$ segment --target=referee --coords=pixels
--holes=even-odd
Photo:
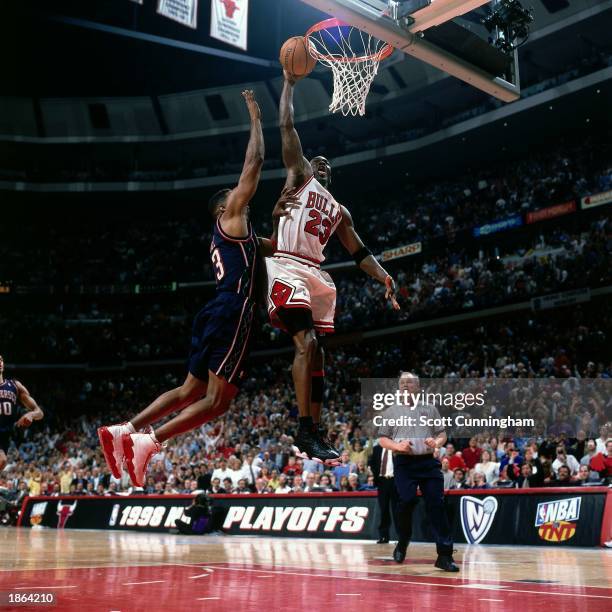
[[[399,539],[392,558],[398,563],[403,563],[412,534],[412,515],[417,502],[417,487],[421,490],[434,534],[438,555],[434,565],[438,568],[450,572],[458,572],[459,568],[453,561],[453,544],[450,526],[444,505],[443,477],[440,463],[433,455],[434,449],[440,448],[446,441],[447,437],[443,428],[418,425],[419,416],[439,419],[440,415],[435,406],[419,402],[413,404],[390,406],[384,413],[384,421],[378,431],[380,446],[393,452],[395,483],[399,498],[397,527]],[[399,381],[399,389],[410,394],[418,394],[420,390],[419,380],[417,376],[409,372],[402,372]],[[416,419],[417,425],[390,425],[388,419],[395,419],[402,416],[410,416]]]

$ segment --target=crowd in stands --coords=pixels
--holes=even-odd
[[[373,253],[421,240],[425,247],[434,243],[471,243],[473,227],[610,189],[612,185],[612,155],[607,144],[594,143],[530,155],[527,159],[487,169],[474,169],[468,176],[418,185],[379,176],[370,182],[377,186],[375,191],[363,188],[359,191],[344,179],[334,191],[337,198],[350,208],[358,231]],[[13,231],[7,231],[0,245],[0,281],[20,284],[78,288],[83,285],[124,285],[206,281],[212,279],[208,257],[211,222],[203,206],[191,217],[168,217],[168,208],[147,211],[146,216],[116,217],[112,210],[98,223],[68,221],[32,224],[17,221]],[[260,235],[270,236],[273,199],[277,194],[257,195],[252,209],[254,225]],[[326,264],[351,259],[333,236],[326,250]],[[383,182],[388,187],[381,192]]]
[[[473,385],[487,385],[491,380],[541,382],[547,385],[543,403],[526,402],[526,414],[544,416],[545,428],[511,433],[487,430],[468,438],[450,433],[449,444],[439,452],[447,488],[598,484],[609,482],[612,475],[612,395],[608,385],[612,384],[612,364],[608,350],[612,329],[611,314],[605,305],[554,311],[544,316],[533,315],[480,324],[477,328],[414,334],[402,341],[329,349],[327,358],[324,424],[332,441],[342,453],[342,465],[327,471],[314,462],[298,460],[291,449],[297,414],[288,364],[283,359],[258,363],[225,417],[175,440],[153,458],[145,487],[147,493],[190,493],[204,491],[224,493],[373,490],[375,477],[367,465],[376,436],[364,428],[360,402],[360,378],[396,376],[400,367],[418,372],[424,385],[428,378],[462,379]],[[9,454],[9,462],[0,479],[3,495],[13,499],[26,494],[126,494],[140,492],[130,487],[126,476],[115,481],[109,473],[98,445],[96,430],[99,424],[122,421],[146,405],[163,390],[180,384],[180,375],[170,371],[159,375],[133,374],[37,377],[32,372],[22,377],[47,414],[45,420],[34,426]],[[581,404],[574,392],[580,386],[590,399]]]
[[[338,293],[335,321],[337,333],[377,328],[528,300],[536,296],[578,288],[612,285],[612,227],[606,215],[580,231],[549,228],[547,234],[516,240],[512,253],[498,256],[467,248],[421,259],[411,258],[400,260],[391,268],[396,280],[401,311],[393,311],[384,297],[384,287],[363,275],[334,272]],[[9,359],[14,362],[47,362],[122,361],[138,361],[165,358],[184,359],[188,353],[191,321],[206,299],[191,291],[159,297],[146,296],[127,305],[123,300],[101,304],[97,301],[68,300],[53,312],[22,312],[21,308],[0,312],[0,345],[11,348]],[[287,336],[271,327],[262,309],[262,333],[255,338],[256,347],[267,348],[289,342]]]

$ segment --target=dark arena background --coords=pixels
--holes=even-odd
[[[612,102],[612,0],[21,0],[2,4],[0,114],[0,609],[117,610],[534,610],[545,606],[560,612],[612,608]],[[365,426],[367,380],[420,385],[455,385],[475,391],[508,384],[504,402],[483,409],[481,416],[533,416],[535,424],[510,431],[496,427],[397,437]],[[272,220],[288,172],[303,178],[314,200],[295,200],[319,220],[340,203],[350,211],[357,241],[345,213],[324,218],[321,231],[293,209]],[[317,64],[306,77],[284,77],[278,50],[293,35]],[[311,318],[292,336],[274,325],[268,311],[291,313],[291,307]],[[252,264],[244,235],[248,200],[253,232],[267,240]],[[238,186],[224,201],[216,226],[208,202],[218,190]],[[260,123],[248,89],[260,107],[265,156],[249,144]],[[256,304],[250,293],[232,317],[247,280],[267,295]],[[156,419],[132,422],[137,414],[156,399]],[[224,284],[232,266],[248,271],[230,290]],[[281,115],[287,88],[294,92],[292,116]],[[302,147],[288,163],[294,126]],[[324,166],[302,160],[329,159],[333,181],[326,180]],[[245,181],[254,175],[256,191],[243,197]],[[284,66],[297,72],[299,47]],[[320,292],[336,285],[335,306]],[[399,309],[389,299],[392,277]]]

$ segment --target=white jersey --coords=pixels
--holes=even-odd
[[[277,241],[277,253],[296,256],[318,263],[324,262],[323,251],[328,241],[340,222],[342,215],[340,206],[329,192],[313,176],[295,193],[301,207],[291,211],[291,216],[281,217],[279,223]]]

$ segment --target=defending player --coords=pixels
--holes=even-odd
[[[317,156],[309,162],[303,155],[301,143],[294,126],[293,111],[293,91],[296,79],[285,71],[285,81],[280,103],[280,124],[283,160],[287,170],[286,189],[292,189],[301,206],[279,221],[276,253],[274,257],[267,260],[268,278],[268,306],[271,322],[291,335],[295,346],[295,353],[292,371],[299,413],[299,428],[295,443],[300,455],[330,463],[336,462],[340,455],[325,439],[319,427],[323,389],[324,353],[316,334],[333,333],[336,298],[336,288],[329,274],[319,269],[324,259],[323,251],[329,239],[334,232],[362,270],[386,286],[386,298],[391,300],[394,309],[400,309],[395,297],[394,281],[364,245],[355,230],[351,216],[346,207],[339,204],[327,189],[331,183],[331,165],[325,157]]]
[[[259,248],[271,250],[270,241],[256,238],[248,218],[248,205],[256,191],[264,158],[264,146],[260,110],[252,91],[244,91],[243,95],[251,117],[251,132],[243,169],[237,186],[233,189],[224,189],[214,194],[208,205],[209,211],[215,219],[210,255],[216,279],[216,296],[199,312],[194,321],[188,375],[183,385],[163,394],[128,423],[99,428],[98,433],[107,462],[114,476],[119,479],[124,459],[132,484],[143,487],[147,467],[151,457],[161,449],[161,444],[170,438],[193,429],[225,412],[238,391],[238,386],[245,373],[244,366],[248,353],[256,300],[255,279]],[[151,429],[150,425],[165,416],[179,410],[179,414],[156,430]],[[146,426],[147,432],[137,433]]]
[[[7,464],[7,455],[12,433],[15,427],[28,428],[33,421],[42,419],[44,415],[42,411],[23,384],[16,380],[10,379],[4,379],[4,360],[0,354],[0,473]],[[20,405],[26,408],[27,412],[18,418],[18,414]]]

